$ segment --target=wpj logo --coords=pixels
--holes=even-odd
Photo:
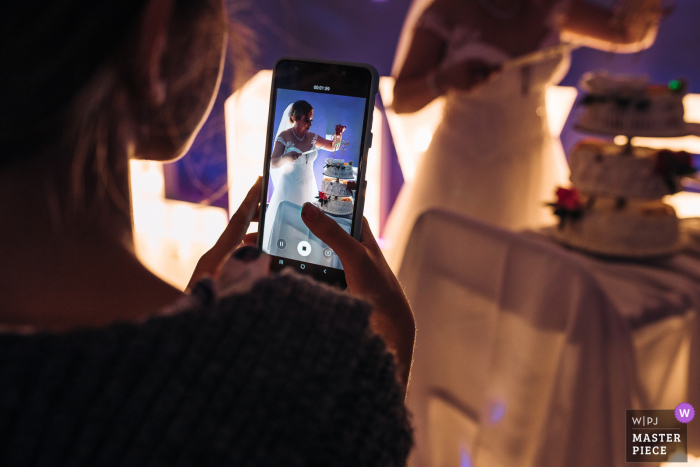
[[[687,412],[683,414],[678,414],[673,410],[626,410],[626,462],[687,462],[687,422],[680,421],[684,418],[691,419],[692,406],[678,408]]]

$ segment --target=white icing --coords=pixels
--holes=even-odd
[[[650,203],[631,203],[620,210],[615,207],[616,201],[612,199],[596,200],[593,207],[586,209],[580,218],[575,220],[568,218],[559,226],[554,228],[552,236],[561,243],[596,254],[620,257],[649,257],[666,255],[674,252],[679,247],[679,222],[672,208],[658,201]]]
[[[624,154],[625,148],[614,144],[591,140],[587,140],[577,145],[570,154],[571,181],[580,192],[587,195],[633,198],[648,200],[658,199],[671,193],[669,187],[666,182],[659,174],[655,173],[656,157],[658,150],[642,147],[632,147],[632,155]],[[678,190],[679,181],[677,177],[673,180]]]
[[[346,184],[341,181],[337,181],[325,178],[322,183],[322,187],[321,191],[329,195],[336,196],[347,197],[352,196],[352,191],[348,189]]]
[[[586,91],[593,94],[612,95],[624,95],[643,94],[649,83],[648,77],[644,76],[610,75],[606,72],[590,72],[584,74],[581,80],[581,87]]]
[[[344,160],[340,159],[326,158],[326,165],[324,168],[324,175],[337,178],[350,179],[354,177],[353,169],[351,165],[346,165]]]
[[[604,73],[594,74],[589,73],[583,77],[581,86],[593,97],[600,97],[601,101],[587,103],[578,121],[578,127],[583,130],[598,133],[634,136],[679,136],[687,134],[688,130],[684,118],[683,93],[679,92],[675,93],[657,85],[652,91],[646,78],[617,76],[610,76]],[[617,99],[627,99],[628,103],[622,106]]]
[[[319,202],[319,207],[324,211],[332,214],[341,215],[347,215],[352,214],[353,209],[353,205],[352,198],[345,197],[341,198],[333,197],[323,203]]]

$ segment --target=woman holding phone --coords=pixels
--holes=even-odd
[[[148,271],[134,255],[128,180],[129,157],[171,161],[186,151],[212,105],[220,80],[228,25],[221,0],[131,0],[96,2],[81,0],[57,4],[11,0],[2,6],[5,25],[0,33],[0,55],[3,65],[0,105],[0,361],[0,465],[292,465],[403,466],[412,440],[403,403],[410,369],[414,331],[412,312],[365,222],[361,242],[356,241],[313,206],[305,205],[302,217],[315,234],[333,248],[345,265],[350,294],[341,293],[293,274],[267,276],[269,264],[258,249],[241,246],[250,222],[256,219],[262,192],[259,179],[214,247],[200,259],[187,294],[170,286]]]

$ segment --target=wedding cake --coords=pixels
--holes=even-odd
[[[621,145],[590,139],[586,139],[575,146],[570,155],[571,181],[574,187],[557,189],[555,202],[551,204],[560,220],[552,235],[554,239],[566,245],[592,253],[606,256],[643,258],[670,254],[677,250],[680,242],[679,221],[673,208],[662,202],[661,197],[678,192],[681,188],[680,179],[696,171],[688,153],[632,146],[631,142]],[[584,76],[582,85],[595,99],[586,103],[587,107],[579,121],[578,128],[609,134],[624,134],[631,137],[640,135],[658,137],[677,135],[684,126],[683,117],[682,94],[670,88],[663,91],[647,84],[646,79],[630,77],[626,78],[598,74]]]
[[[606,72],[586,73],[581,82],[581,86],[586,94],[581,103],[586,107],[578,122],[579,129],[590,132],[607,134],[632,136],[669,137],[686,135],[689,131],[684,118],[683,98],[687,87],[684,80],[673,80],[666,85],[650,84],[647,78],[608,75]]]
[[[324,175],[326,176],[338,178],[343,179],[354,179],[353,165],[352,161],[347,162],[342,159],[327,158],[326,163],[324,167]]]
[[[348,183],[351,183],[351,188],[354,182],[350,181],[336,179],[336,180],[329,178],[324,178],[321,191],[329,195],[335,196],[346,197],[352,197],[352,190],[348,187]]]
[[[353,211],[354,201],[353,191],[357,189],[352,162],[345,163],[342,159],[327,159],[324,168],[324,175],[326,175],[321,185],[321,190],[317,196],[319,208],[330,214],[341,216],[351,215]]]

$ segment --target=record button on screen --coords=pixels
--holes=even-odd
[[[304,241],[300,241],[297,247],[298,252],[300,255],[305,257],[310,255],[311,253],[311,246],[308,242]]]

